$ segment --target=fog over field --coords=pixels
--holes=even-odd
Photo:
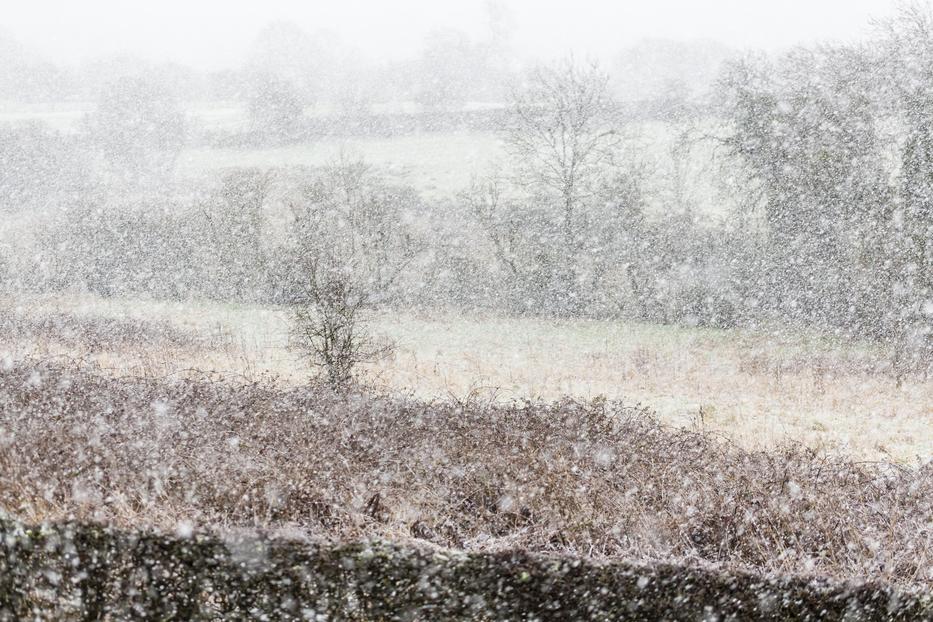
[[[0,619],[604,620],[933,620],[933,4],[919,1],[635,2],[496,0],[224,3],[37,0],[0,13]]]

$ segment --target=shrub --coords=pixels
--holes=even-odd
[[[408,214],[418,206],[417,196],[406,188],[396,188],[382,182],[364,162],[343,159],[325,169],[303,192],[301,203],[295,208],[294,247],[296,267],[299,272],[300,304],[295,308],[293,327],[294,345],[305,354],[312,365],[323,370],[331,385],[342,386],[349,382],[357,365],[383,356],[391,350],[387,344],[379,344],[367,331],[365,321],[374,307],[390,298],[393,287],[421,249],[407,225]]]
[[[484,552],[518,549],[637,560],[700,561],[720,567],[850,579],[869,578],[929,588],[933,497],[933,465],[865,464],[792,445],[773,451],[745,451],[708,434],[662,426],[649,412],[605,401],[507,404],[433,402],[317,386],[285,388],[268,381],[217,381],[216,377],[112,378],[92,369],[26,361],[0,368],[0,507],[22,520],[94,519],[132,527],[150,526],[173,530],[184,524],[297,529],[310,536],[345,541],[376,537]]]

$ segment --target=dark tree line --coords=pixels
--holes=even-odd
[[[878,25],[878,37],[860,47],[827,47],[797,50],[773,62],[749,58],[726,66],[719,87],[723,129],[717,137],[724,153],[724,166],[742,179],[741,206],[759,242],[751,286],[742,298],[759,300],[761,310],[780,318],[893,343],[897,359],[930,359],[930,328],[933,317],[933,265],[930,247],[933,231],[933,167],[933,16],[927,6],[917,4],[903,7],[896,18]]]

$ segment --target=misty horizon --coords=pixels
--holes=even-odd
[[[413,0],[390,3],[369,2],[317,3],[273,2],[254,7],[210,1],[193,4],[175,1],[154,5],[98,0],[83,3],[33,2],[8,9],[0,22],[0,36],[19,42],[28,54],[49,62],[72,67],[108,58],[131,57],[150,63],[174,63],[205,71],[233,70],[245,61],[250,45],[269,23],[289,23],[315,37],[333,41],[368,64],[414,58],[434,31],[457,30],[474,41],[496,36],[506,39],[516,56],[526,62],[537,60],[547,61],[569,53],[609,63],[621,50],[648,40],[715,43],[742,50],[760,49],[777,52],[797,45],[850,42],[869,35],[871,20],[887,18],[897,4],[884,0],[860,0],[856,2],[787,2],[777,5],[726,0],[702,3],[670,1],[635,7],[632,3],[609,4],[590,0],[571,3],[506,0],[436,3]]]

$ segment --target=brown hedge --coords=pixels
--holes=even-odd
[[[874,579],[907,587],[933,589],[933,465],[864,464],[797,446],[766,452],[751,452],[701,432],[665,427],[643,410],[605,401],[496,404],[420,400],[362,392],[337,395],[321,387],[288,387],[265,381],[240,383],[206,378],[113,378],[89,368],[25,361],[0,368],[0,510],[26,523],[71,520],[105,523],[128,529],[155,528],[172,534],[178,527],[283,529],[330,542],[407,541],[481,554],[520,549],[535,553],[672,563],[690,561],[770,575],[812,576],[841,581]]]

